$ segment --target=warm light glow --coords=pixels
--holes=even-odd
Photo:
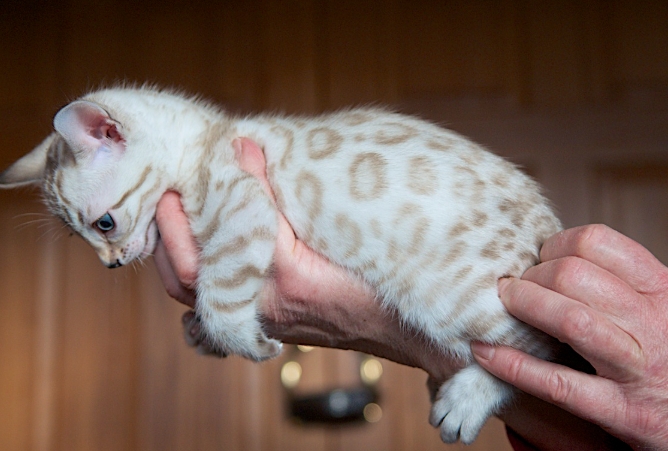
[[[293,388],[299,383],[302,373],[302,369],[298,362],[292,361],[288,361],[282,366],[281,373],[281,381],[283,385],[287,388]]]
[[[314,348],[313,346],[301,345],[297,345],[298,350],[305,353],[312,351]]]
[[[363,382],[367,384],[373,384],[377,382],[380,378],[382,374],[383,370],[381,362],[376,359],[372,358],[366,358],[362,363],[360,369],[360,374]]]
[[[364,407],[363,414],[366,421],[370,423],[375,423],[381,420],[382,416],[382,409],[378,404],[374,403],[369,403]]]

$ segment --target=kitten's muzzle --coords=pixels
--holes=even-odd
[[[122,265],[122,264],[118,258],[115,262],[108,263],[107,266],[107,267],[111,269],[121,267]]]

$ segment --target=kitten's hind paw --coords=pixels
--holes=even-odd
[[[513,389],[507,384],[501,381],[475,364],[461,370],[440,388],[432,407],[430,418],[432,426],[440,428],[441,439],[446,443],[455,443],[458,439],[467,444],[472,444],[489,417],[500,410],[512,397]]]

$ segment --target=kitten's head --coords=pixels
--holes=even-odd
[[[86,100],[78,100],[62,108],[54,118],[55,131],[30,153],[21,158],[0,175],[0,188],[10,188],[33,184],[42,186],[45,202],[50,210],[93,247],[104,264],[112,268],[126,264],[138,257],[146,256],[153,252],[158,236],[154,218],[156,205],[162,193],[160,177],[142,154],[142,148],[151,143],[145,142],[148,137],[131,131],[127,126],[113,117],[101,104]]]

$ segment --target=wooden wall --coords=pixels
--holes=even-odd
[[[360,104],[381,103],[443,122],[525,165],[546,186],[566,225],[603,220],[636,237],[668,262],[665,205],[668,171],[668,2],[644,0],[457,0],[331,0],[247,1],[4,0],[0,7],[0,167],[4,167],[38,143],[50,131],[50,121],[57,108],[90,88],[123,80],[183,88],[244,112],[266,110],[307,113]],[[346,428],[303,428],[286,420],[278,374],[281,360],[257,366],[234,358],[222,361],[198,357],[182,343],[179,320],[183,308],[166,297],[152,267],[107,271],[88,248],[56,223],[45,223],[34,192],[0,192],[0,442],[5,450],[265,450],[448,449],[427,424],[428,405],[424,373],[384,362],[385,372],[381,381],[383,417],[377,424]],[[324,388],[353,374],[351,353],[316,350],[307,363],[313,386]],[[490,424],[472,450],[508,449],[499,421]]]

